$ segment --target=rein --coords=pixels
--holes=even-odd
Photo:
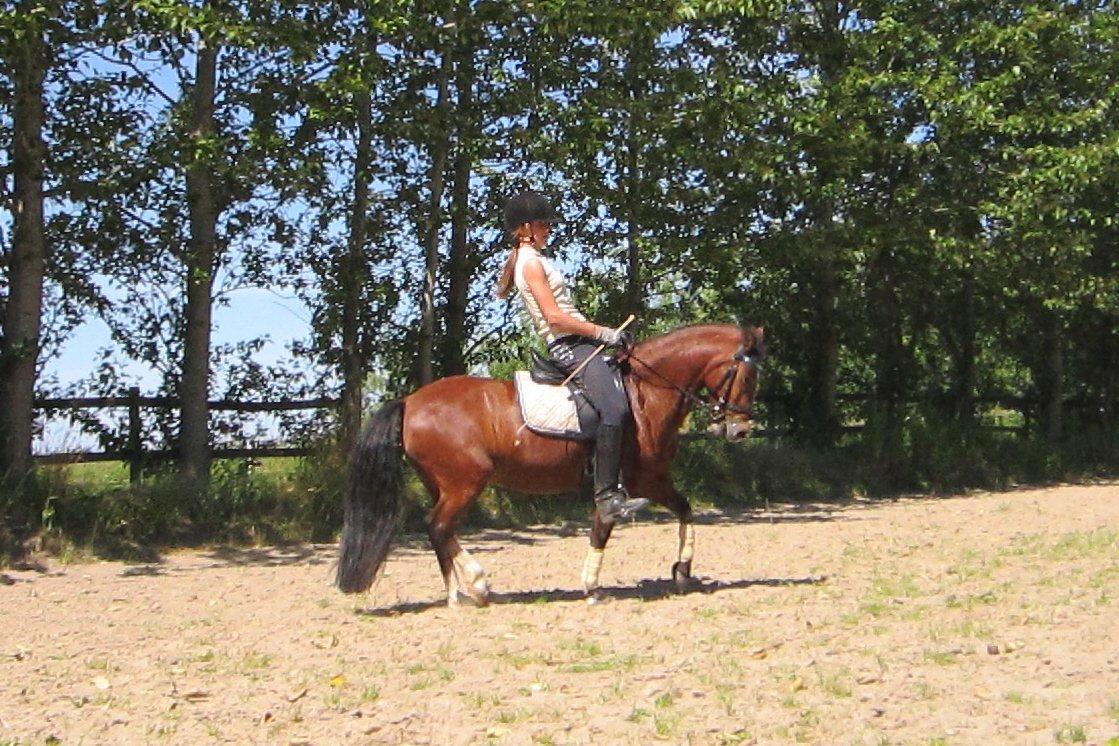
[[[666,377],[649,364],[631,352],[627,353],[628,359],[635,360],[677,392],[694,407],[710,410],[714,422],[718,423],[724,420],[727,412],[752,416],[752,407],[740,407],[729,402],[733,381],[742,364],[747,363],[758,366],[758,359],[746,353],[744,347],[740,347],[729,362],[730,366],[715,389],[711,391],[713,401],[706,400]]]

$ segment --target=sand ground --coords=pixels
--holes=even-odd
[[[656,739],[671,743],[1119,743],[1119,728],[1119,482],[939,497],[700,514],[695,569],[701,581],[690,593],[675,594],[666,578],[676,553],[676,525],[664,515],[619,527],[608,548],[602,578],[613,600],[596,606],[584,603],[579,578],[587,542],[584,524],[469,533],[462,540],[490,574],[494,603],[486,609],[448,609],[434,556],[420,537],[397,544],[380,579],[368,595],[344,596],[330,586],[335,545],[169,551],[159,564],[53,563],[0,573],[0,743],[646,743]]]

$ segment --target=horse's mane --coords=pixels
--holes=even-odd
[[[711,344],[739,344],[745,346],[747,352],[761,352],[763,348],[763,329],[755,327],[745,327],[734,324],[722,323],[708,323],[681,327],[642,341],[635,347],[638,354],[656,355],[659,351],[684,345],[695,346]]]

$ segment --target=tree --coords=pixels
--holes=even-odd
[[[40,4],[30,10],[3,18],[5,43],[0,49],[9,79],[13,82],[12,131],[11,147],[13,232],[11,250],[5,257],[8,294],[2,309],[3,337],[0,341],[0,477],[8,484],[20,482],[30,472],[34,392],[40,348],[42,303],[46,255],[43,185],[46,149],[44,139],[44,83],[50,62],[51,49],[46,36],[45,20],[49,9]]]

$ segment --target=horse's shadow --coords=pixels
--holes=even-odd
[[[678,589],[674,581],[667,579],[646,579],[632,586],[605,586],[600,589],[599,600],[629,600],[658,601],[679,596],[695,594],[711,594],[722,591],[740,589],[758,586],[780,586],[817,585],[826,581],[827,575],[814,575],[795,578],[760,578],[729,581],[713,579],[696,579],[683,590]],[[587,594],[582,589],[565,589],[558,588],[503,592],[490,592],[489,605],[587,602]],[[355,609],[355,614],[366,617],[391,617],[423,612],[433,609],[446,607],[446,599],[402,602],[387,607]]]

